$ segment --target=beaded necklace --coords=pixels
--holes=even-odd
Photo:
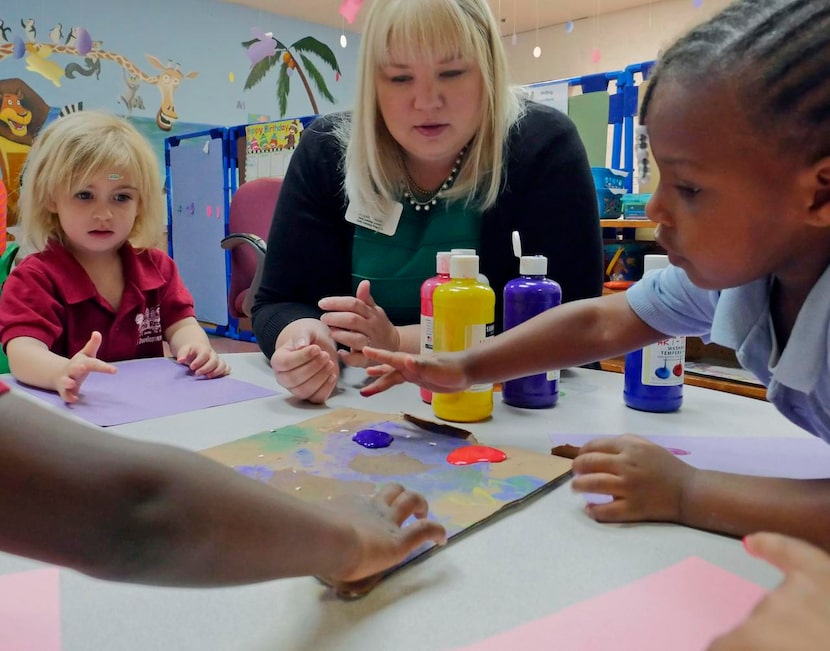
[[[407,188],[404,192],[404,196],[416,211],[428,211],[437,204],[442,192],[452,187],[459,170],[467,149],[466,145],[460,152],[447,179],[436,189],[431,191],[423,188],[416,183],[407,171],[406,175],[407,181]],[[416,199],[416,194],[426,197],[422,200]]]

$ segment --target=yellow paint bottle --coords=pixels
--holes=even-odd
[[[434,316],[434,352],[460,351],[477,345],[481,345],[494,336],[495,295],[492,288],[478,281],[479,261],[478,255],[453,255],[450,264],[450,281],[435,288],[433,296]],[[493,405],[493,384],[472,385],[464,392],[452,394],[433,394],[432,404],[435,415],[445,420],[461,422],[471,422],[483,420],[491,416]]]

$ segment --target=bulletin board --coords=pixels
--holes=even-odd
[[[168,178],[168,235],[169,253],[175,260],[184,283],[194,297],[197,320],[223,327],[228,326],[226,253],[219,243],[227,235],[226,218],[229,207],[229,189],[226,128],[218,128],[181,137],[168,138],[165,142],[165,155]]]

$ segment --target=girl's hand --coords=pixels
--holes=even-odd
[[[65,403],[70,404],[75,403],[79,398],[81,386],[91,372],[98,372],[110,374],[114,374],[118,371],[116,367],[96,358],[102,341],[101,332],[93,331],[89,340],[79,352],[69,360],[56,380],[55,385],[56,390]]]
[[[696,469],[681,461],[668,450],[645,439],[631,435],[624,435],[619,437],[593,440],[582,446],[573,464],[573,489],[578,492],[606,494],[614,498],[612,502],[600,504],[587,504],[586,513],[595,520],[603,522],[656,521],[682,522],[684,495],[693,481]]]
[[[370,397],[402,382],[412,382],[433,392],[442,393],[450,393],[462,391],[472,384],[465,371],[460,354],[448,353],[427,356],[392,352],[372,347],[363,348],[364,357],[381,364],[376,366],[370,366],[366,371],[369,376],[377,378],[374,382],[360,390],[363,397]]]
[[[319,320],[330,328],[332,338],[339,344],[349,347],[349,351],[340,350],[339,354],[342,361],[348,366],[365,367],[371,364],[362,353],[362,349],[369,345],[387,350],[396,351],[400,348],[400,333],[387,317],[384,310],[374,302],[370,292],[370,282],[364,279],[358,286],[355,297],[348,296],[323,298],[317,303],[320,308],[328,311]]]
[[[446,543],[446,530],[439,523],[427,519],[429,505],[421,494],[407,490],[399,484],[392,483],[384,485],[372,498],[349,496],[332,501],[331,505],[341,518],[347,518],[352,524],[354,531],[353,545],[343,551],[349,558],[345,567],[331,576],[321,578],[327,583],[334,586],[342,596],[359,596],[369,591],[382,576],[382,572],[404,561],[413,552],[426,543],[442,544]],[[404,522],[414,514],[416,521],[404,526]]]
[[[298,319],[284,328],[277,339],[275,351],[271,358],[270,363],[278,383],[297,397],[315,403],[325,403],[335,389],[340,372],[335,343],[330,335],[328,327],[315,319]]]
[[[196,376],[203,376],[209,379],[221,377],[229,374],[231,370],[229,364],[222,359],[209,343],[202,343],[185,344],[179,350],[176,359],[178,363],[188,366],[193,371]]]
[[[736,651],[746,649],[759,651],[783,649],[806,650],[825,648],[830,640],[830,555],[814,546],[797,539],[773,533],[758,533],[746,537],[744,543],[749,553],[778,567],[785,575],[783,582],[759,602],[747,619],[734,630],[719,638],[709,647],[709,651]]]

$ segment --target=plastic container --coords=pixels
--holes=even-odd
[[[592,167],[591,170],[595,189],[625,189],[627,180],[629,173],[626,171],[603,167]]]
[[[477,281],[479,257],[475,255],[453,255],[450,262],[451,280],[436,287],[433,294],[434,316],[434,352],[448,352],[461,351],[480,344],[494,336],[495,294],[491,287]],[[461,422],[473,422],[486,419],[491,415],[493,407],[493,384],[472,385],[465,391],[451,394],[437,393],[432,396],[433,410],[436,416],[445,420]]]
[[[518,233],[514,231],[513,238],[514,249],[520,260],[520,276],[508,282],[504,289],[504,330],[512,328],[545,311],[561,304],[562,296],[561,288],[558,283],[546,277],[547,269],[547,258],[543,256],[522,256]],[[510,405],[523,408],[551,408],[558,402],[558,394],[559,370],[512,379],[503,383],[502,392],[503,401]]]
[[[422,285],[420,291],[420,354],[429,354],[433,352],[434,329],[434,319],[433,294],[436,287],[450,281],[450,260],[453,254],[449,252],[438,252],[436,256],[436,276],[427,279]],[[420,392],[422,400],[427,403],[431,403],[432,393],[428,390],[421,387]]]
[[[624,373],[624,402],[628,407],[642,411],[657,412],[671,412],[680,408],[683,398],[683,390],[685,351],[685,337],[671,337],[626,355]],[[645,255],[644,266],[644,273],[669,265],[667,255]]]

